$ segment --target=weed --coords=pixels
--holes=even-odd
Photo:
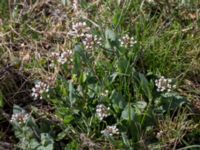
[[[0,106],[1,113],[0,118],[0,148],[5,149],[14,148],[27,150],[46,149],[52,150],[77,149],[169,149],[199,148],[199,141],[199,87],[200,83],[199,68],[199,11],[200,2],[187,0],[183,1],[163,0],[111,0],[107,1],[91,0],[75,0],[71,1],[59,0],[35,0],[9,1],[2,0],[0,4]]]

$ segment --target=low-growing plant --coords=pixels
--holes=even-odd
[[[176,149],[193,144],[198,148],[199,140],[189,141],[187,137],[196,137],[200,134],[197,129],[199,123],[191,112],[191,104],[189,95],[182,86],[189,71],[187,67],[192,65],[189,60],[193,57],[193,63],[197,61],[197,57],[192,54],[188,57],[187,52],[198,47],[198,33],[194,33],[190,30],[198,28],[199,21],[198,17],[193,18],[193,14],[188,8],[195,8],[196,4],[185,2],[147,0],[105,1],[83,1],[49,0],[47,1],[29,1],[22,3],[13,2],[10,8],[10,22],[4,18],[4,23],[0,29],[4,33],[0,34],[0,54],[2,54],[2,66],[11,63],[10,67],[3,67],[0,72],[0,107],[3,111],[2,119],[12,125],[12,136],[16,137],[14,148],[25,150],[37,150],[100,149]],[[178,19],[186,10],[189,14],[186,18]],[[14,110],[3,110],[8,106]],[[191,94],[198,96],[198,90]],[[196,20],[194,25],[191,20]],[[0,18],[2,13],[0,8]],[[0,6],[5,4],[1,2]],[[199,85],[198,81],[194,83]]]

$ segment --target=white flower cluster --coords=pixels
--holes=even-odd
[[[31,95],[34,99],[35,100],[39,98],[42,99],[43,98],[42,95],[44,93],[48,93],[49,89],[49,85],[41,81],[37,81],[39,82],[36,82],[35,87],[32,88],[32,94]]]
[[[138,42],[133,38],[135,37],[129,37],[129,35],[126,35],[122,37],[119,41],[120,41],[120,45],[126,48],[130,47],[134,47],[132,46]]]
[[[104,96],[104,97],[108,96],[109,92],[110,91],[106,90],[100,94],[102,95],[100,96]]]
[[[159,139],[163,136],[164,132],[165,131],[160,130],[162,131],[160,131],[156,134],[156,138]]]
[[[115,126],[117,125],[113,125],[111,126],[107,126],[106,129],[102,130],[101,133],[107,135],[113,136],[114,135],[118,135],[119,133],[119,131],[117,127]]]
[[[10,120],[11,123],[16,122],[20,123],[18,124],[22,124],[26,123],[27,119],[28,121],[29,115],[26,113],[21,112],[19,113],[12,114],[12,116]]]
[[[157,88],[158,93],[159,92],[163,92],[165,91],[169,92],[173,89],[176,88],[176,85],[173,85],[172,80],[173,79],[168,79],[162,76],[162,77],[156,80],[155,79],[155,84]]]
[[[75,37],[82,37],[87,33],[90,31],[90,27],[85,23],[87,22],[79,22],[72,25],[72,31],[69,32],[69,34]]]
[[[81,38],[81,40],[86,49],[91,49],[95,47],[93,46],[99,45],[100,47],[102,39],[97,37],[97,35],[93,35],[90,33],[91,29],[86,23],[87,22],[78,22],[72,25],[72,29],[68,34],[76,38]]]
[[[56,80],[56,76],[54,75],[49,74],[49,76],[46,81],[50,87],[54,87],[55,85]]]
[[[85,34],[83,41],[83,43],[86,48],[87,49],[91,49],[96,45],[101,45],[101,38],[99,38],[95,35],[89,34]]]
[[[56,61],[60,64],[65,64],[67,61],[67,59],[68,61],[72,54],[72,51],[65,51],[63,52],[52,52],[51,55],[52,60],[50,61],[52,61],[50,65],[50,67],[54,67],[55,66],[54,61]]]
[[[109,110],[110,110],[109,106],[108,108],[104,105],[102,104],[100,104],[96,106],[96,113],[100,120],[104,120],[102,119],[106,117],[109,115]]]

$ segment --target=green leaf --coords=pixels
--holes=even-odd
[[[38,124],[40,128],[40,132],[50,132],[51,130],[52,122],[51,121],[46,119],[42,119],[39,123],[38,121]]]
[[[14,105],[13,108],[13,114],[25,112],[25,110],[17,105]]]
[[[73,81],[69,81],[69,95],[70,105],[72,106],[75,102],[75,101],[73,97],[74,89],[72,82]]]
[[[96,84],[98,81],[96,77],[91,75],[88,75],[87,80],[86,79],[87,84]]]
[[[143,74],[139,73],[140,85],[144,93],[150,102],[151,100],[152,102],[153,97],[152,94],[152,90],[153,88],[146,78]]]
[[[114,72],[110,77],[111,77],[111,82],[112,84],[119,75],[119,73],[118,72]]]
[[[116,41],[117,37],[114,31],[109,29],[106,29],[105,33],[106,39],[106,40],[114,42],[112,41]]]
[[[57,136],[56,141],[59,141],[65,138],[68,133],[70,129],[71,128],[66,128],[64,131],[60,132]]]
[[[64,123],[67,125],[75,118],[71,115],[67,115],[69,116],[65,116],[64,119]]]
[[[84,52],[83,48],[79,45],[75,45],[74,52],[74,57],[73,55],[74,59],[73,57],[74,64],[73,71],[74,74],[80,74],[81,69],[82,65],[82,62],[87,62],[88,60],[84,53]]]
[[[83,48],[81,45],[75,45],[74,52],[75,52],[75,56],[81,58],[83,62],[84,61],[87,62],[88,61],[88,57],[87,57]]]
[[[73,140],[72,142],[66,145],[65,150],[76,150],[80,149],[79,146],[79,145],[77,141]]]
[[[128,70],[129,72],[129,62],[125,57],[121,57],[117,62],[117,68],[120,73],[127,73]]]
[[[181,96],[177,94],[179,93],[171,92],[170,93],[166,93],[162,94],[162,96],[160,100],[161,100],[160,102],[160,106],[162,106],[165,111],[166,111],[170,110],[168,109],[173,110],[177,108],[182,106],[182,105],[187,103],[187,102],[186,98],[185,98]]]
[[[86,82],[87,77],[87,73],[83,72],[84,73],[81,73],[79,80],[80,80],[80,84],[81,82],[82,84]]]
[[[134,106],[141,111],[144,111],[147,105],[148,104],[144,101],[136,101],[138,102],[134,103]]]
[[[2,108],[4,106],[3,95],[1,91],[0,92],[0,108]]]
[[[30,139],[30,143],[28,144],[30,144],[30,148],[33,149],[37,149],[40,145],[40,144],[35,138],[31,138],[33,139]]]
[[[110,49],[111,47],[111,45],[109,41],[107,40],[106,39],[105,48]]]
[[[122,132],[121,134],[122,136],[123,142],[127,147],[131,147],[131,146],[126,133]]]
[[[133,121],[135,118],[135,109],[129,104],[128,104],[123,111],[121,115],[121,118],[125,120],[129,120]]]
[[[115,26],[119,25],[123,21],[121,20],[121,10],[118,10],[115,13],[114,17],[113,17],[113,23]],[[119,0],[118,0],[118,3],[120,3]],[[119,4],[118,4],[119,5]]]
[[[1,0],[0,3],[0,14],[1,18],[8,19],[9,17],[9,13],[10,15],[9,10],[9,1],[7,0]]]
[[[114,90],[113,92],[112,90],[112,93],[110,97],[111,101],[112,101],[112,105],[116,112],[119,112],[120,108],[121,109],[123,110],[127,103],[124,98],[121,94]]]
[[[53,147],[54,143],[54,142],[52,138],[49,134],[45,133],[41,133],[41,144],[43,144],[36,149],[39,150],[53,150],[54,148],[53,149],[54,145]]]

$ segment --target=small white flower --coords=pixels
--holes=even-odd
[[[60,53],[58,52],[52,52],[51,54],[52,58],[57,59],[60,55]]]
[[[176,87],[176,85],[171,86],[173,87],[174,90]]]
[[[163,136],[164,132],[165,131],[160,130],[162,131],[160,131],[156,134],[156,138],[159,139]]]
[[[120,43],[121,46],[127,48],[132,47],[138,42],[133,38],[135,37],[130,37],[127,35],[123,36],[120,40],[119,39]]]
[[[100,104],[96,106],[96,113],[100,120],[104,120],[102,119],[106,117],[109,115],[109,110],[110,110],[109,106],[108,108],[104,105],[102,104]]]
[[[64,64],[71,58],[72,52],[73,51],[71,51],[67,50],[69,51],[59,52],[52,52],[50,58],[51,58],[51,62],[49,66],[50,68],[54,68],[55,66],[55,62],[58,62],[60,64]]]
[[[163,77],[158,78],[160,79],[155,80],[155,84],[157,88],[158,93],[159,92],[163,92],[166,91],[171,92],[172,89],[176,88],[176,85],[173,85],[172,80],[173,79],[166,79],[166,78],[162,76]]]
[[[18,113],[12,114],[12,118],[11,116],[10,122],[12,122],[12,123],[16,121],[17,122],[20,124],[22,124],[26,123],[27,119],[28,121],[29,115],[27,113],[23,113],[22,112]]]
[[[102,95],[100,96],[108,96],[109,91],[107,90],[106,90],[100,94]]]
[[[77,37],[82,37],[87,33],[90,31],[90,27],[88,26],[87,26],[86,22],[79,22],[72,25],[72,31],[71,31],[67,34]]]
[[[106,129],[102,130],[101,133],[107,135],[111,136],[116,135],[120,134],[119,133],[119,131],[117,127],[115,126],[117,125],[113,125],[111,126],[107,126]]]
[[[94,48],[95,45],[101,45],[101,38],[99,38],[95,35],[90,34],[86,34],[83,39],[83,44],[85,45],[86,49],[90,49]]]
[[[51,62],[49,65],[50,68],[55,68],[55,63]]]
[[[35,100],[39,98],[42,99],[42,94],[44,93],[48,93],[49,89],[49,85],[46,84],[46,83],[39,81],[38,82],[37,81],[35,85],[32,89],[32,91],[31,95],[34,99]]]

